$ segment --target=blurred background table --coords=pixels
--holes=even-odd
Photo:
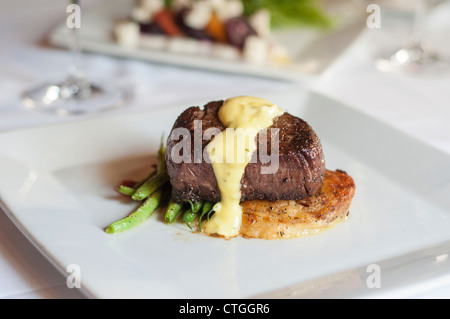
[[[410,77],[380,72],[375,68],[370,54],[373,49],[384,44],[389,30],[384,26],[380,29],[366,29],[348,49],[342,57],[320,76],[301,83],[285,82],[240,75],[224,74],[116,58],[93,54],[84,54],[84,64],[90,73],[113,77],[119,76],[134,87],[133,98],[126,107],[113,112],[130,112],[199,100],[206,101],[230,96],[300,87],[307,87],[340,101],[389,124],[449,154],[450,150],[450,76],[428,77]],[[34,126],[75,120],[80,117],[63,117],[30,111],[21,104],[20,95],[27,88],[46,79],[62,78],[71,57],[66,51],[49,46],[45,40],[47,35],[65,19],[66,1],[44,0],[4,0],[0,5],[0,36],[1,40],[0,61],[0,132]],[[4,213],[0,210],[0,298],[84,298],[77,289],[67,289],[66,278],[30,244]],[[437,286],[414,297],[421,298],[450,298],[450,286]],[[83,11],[109,2],[105,0],[85,1]],[[438,10],[444,11],[439,14],[450,18],[450,7],[448,3]],[[447,26],[447,44],[450,27]]]

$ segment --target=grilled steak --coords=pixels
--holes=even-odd
[[[275,148],[271,143],[272,137],[271,128],[279,129],[278,164],[276,172],[261,174],[263,168],[269,169],[273,163],[263,163],[260,156],[260,143],[253,159],[246,167],[241,183],[242,196],[240,201],[263,199],[271,201],[280,200],[300,200],[313,195],[321,188],[325,171],[325,163],[320,140],[309,125],[301,119],[293,116],[285,112],[283,115],[275,119],[273,124],[267,132],[267,155],[275,154]],[[220,201],[220,193],[212,165],[204,159],[206,153],[205,148],[211,140],[201,138],[208,129],[216,128],[221,131],[225,129],[218,117],[218,112],[224,101],[215,101],[207,104],[203,110],[198,107],[190,107],[180,115],[174,124],[166,145],[166,164],[172,187],[172,198],[177,202],[188,199],[192,201],[203,200],[214,202]],[[189,148],[180,148],[184,144],[190,144]],[[203,159],[199,160],[198,154],[203,154]],[[197,125],[197,136],[194,131],[195,125]],[[260,141],[260,133],[256,139]],[[180,156],[185,158],[180,162]]]

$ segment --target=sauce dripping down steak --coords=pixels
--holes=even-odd
[[[279,200],[300,200],[314,195],[321,188],[325,172],[325,162],[320,140],[308,123],[301,119],[286,112],[277,118],[267,132],[267,148],[266,153],[270,156],[272,152],[271,137],[271,128],[278,129],[278,144],[278,169],[271,174],[261,174],[263,166],[267,168],[274,163],[262,163],[260,156],[260,144],[254,155],[256,159],[247,165],[241,183],[241,201],[260,199],[272,201]],[[225,101],[213,101],[203,107],[190,107],[181,114],[174,124],[166,145],[166,163],[172,189],[172,197],[175,201],[190,200],[194,202],[200,200],[215,202],[220,202],[220,193],[212,165],[203,159],[199,163],[195,162],[194,152],[200,152],[204,156],[204,151],[210,140],[202,138],[206,130],[216,128],[221,131],[225,129],[218,116],[218,111]],[[173,156],[174,147],[185,137],[173,138],[172,133],[176,128],[183,128],[189,132],[190,144],[190,161],[175,162]],[[201,123],[201,141],[194,143],[194,139],[199,137],[195,133],[195,123]],[[257,138],[259,142],[260,133]]]

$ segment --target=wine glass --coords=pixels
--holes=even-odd
[[[80,65],[81,50],[80,41],[79,27],[72,27],[70,31],[71,37],[71,46],[72,62],[68,69],[68,74],[66,78],[52,83],[45,83],[24,92],[22,96],[24,105],[32,109],[64,115],[72,114],[77,115],[99,112],[109,110],[123,106],[129,97],[128,90],[105,81],[100,84],[94,83],[87,79]],[[80,0],[70,0],[69,4],[73,5],[80,6]]]
[[[450,65],[448,60],[425,44],[424,40],[425,36],[424,32],[426,19],[432,0],[414,0],[414,19],[412,31],[407,40],[402,46],[380,53],[375,59],[375,65],[379,70],[387,72],[414,74],[424,75],[425,74],[434,74],[447,72]]]

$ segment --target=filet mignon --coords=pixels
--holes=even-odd
[[[260,144],[253,160],[247,165],[241,183],[242,196],[241,201],[260,199],[272,201],[279,200],[300,200],[313,195],[321,188],[325,171],[325,162],[321,144],[319,139],[311,127],[303,120],[288,113],[284,113],[283,115],[275,119],[267,134],[267,154],[271,155],[274,148],[270,143],[272,139],[271,128],[279,129],[278,160],[277,170],[269,174],[261,174],[261,169],[270,167],[273,163],[263,163],[259,156]],[[201,129],[200,137],[207,129],[216,128],[221,131],[225,129],[218,117],[218,111],[225,101],[213,101],[204,106],[203,110],[199,107],[190,107],[181,114],[174,124],[166,145],[166,165],[172,187],[172,198],[176,201],[188,200],[195,201],[202,200],[214,202],[219,202],[221,198],[216,178],[211,164],[203,158],[199,161],[198,154],[206,154],[205,148],[211,140],[193,140],[199,136],[199,130]],[[176,145],[189,137],[190,148],[182,150]],[[179,157],[183,155],[189,157],[190,161],[179,161]],[[197,136],[194,131],[195,123],[201,123],[201,128],[197,127]],[[180,129],[186,133],[183,137],[179,133]],[[261,134],[258,134],[257,140],[259,140]],[[181,154],[185,151],[191,154]],[[193,153],[197,152],[197,158]]]

